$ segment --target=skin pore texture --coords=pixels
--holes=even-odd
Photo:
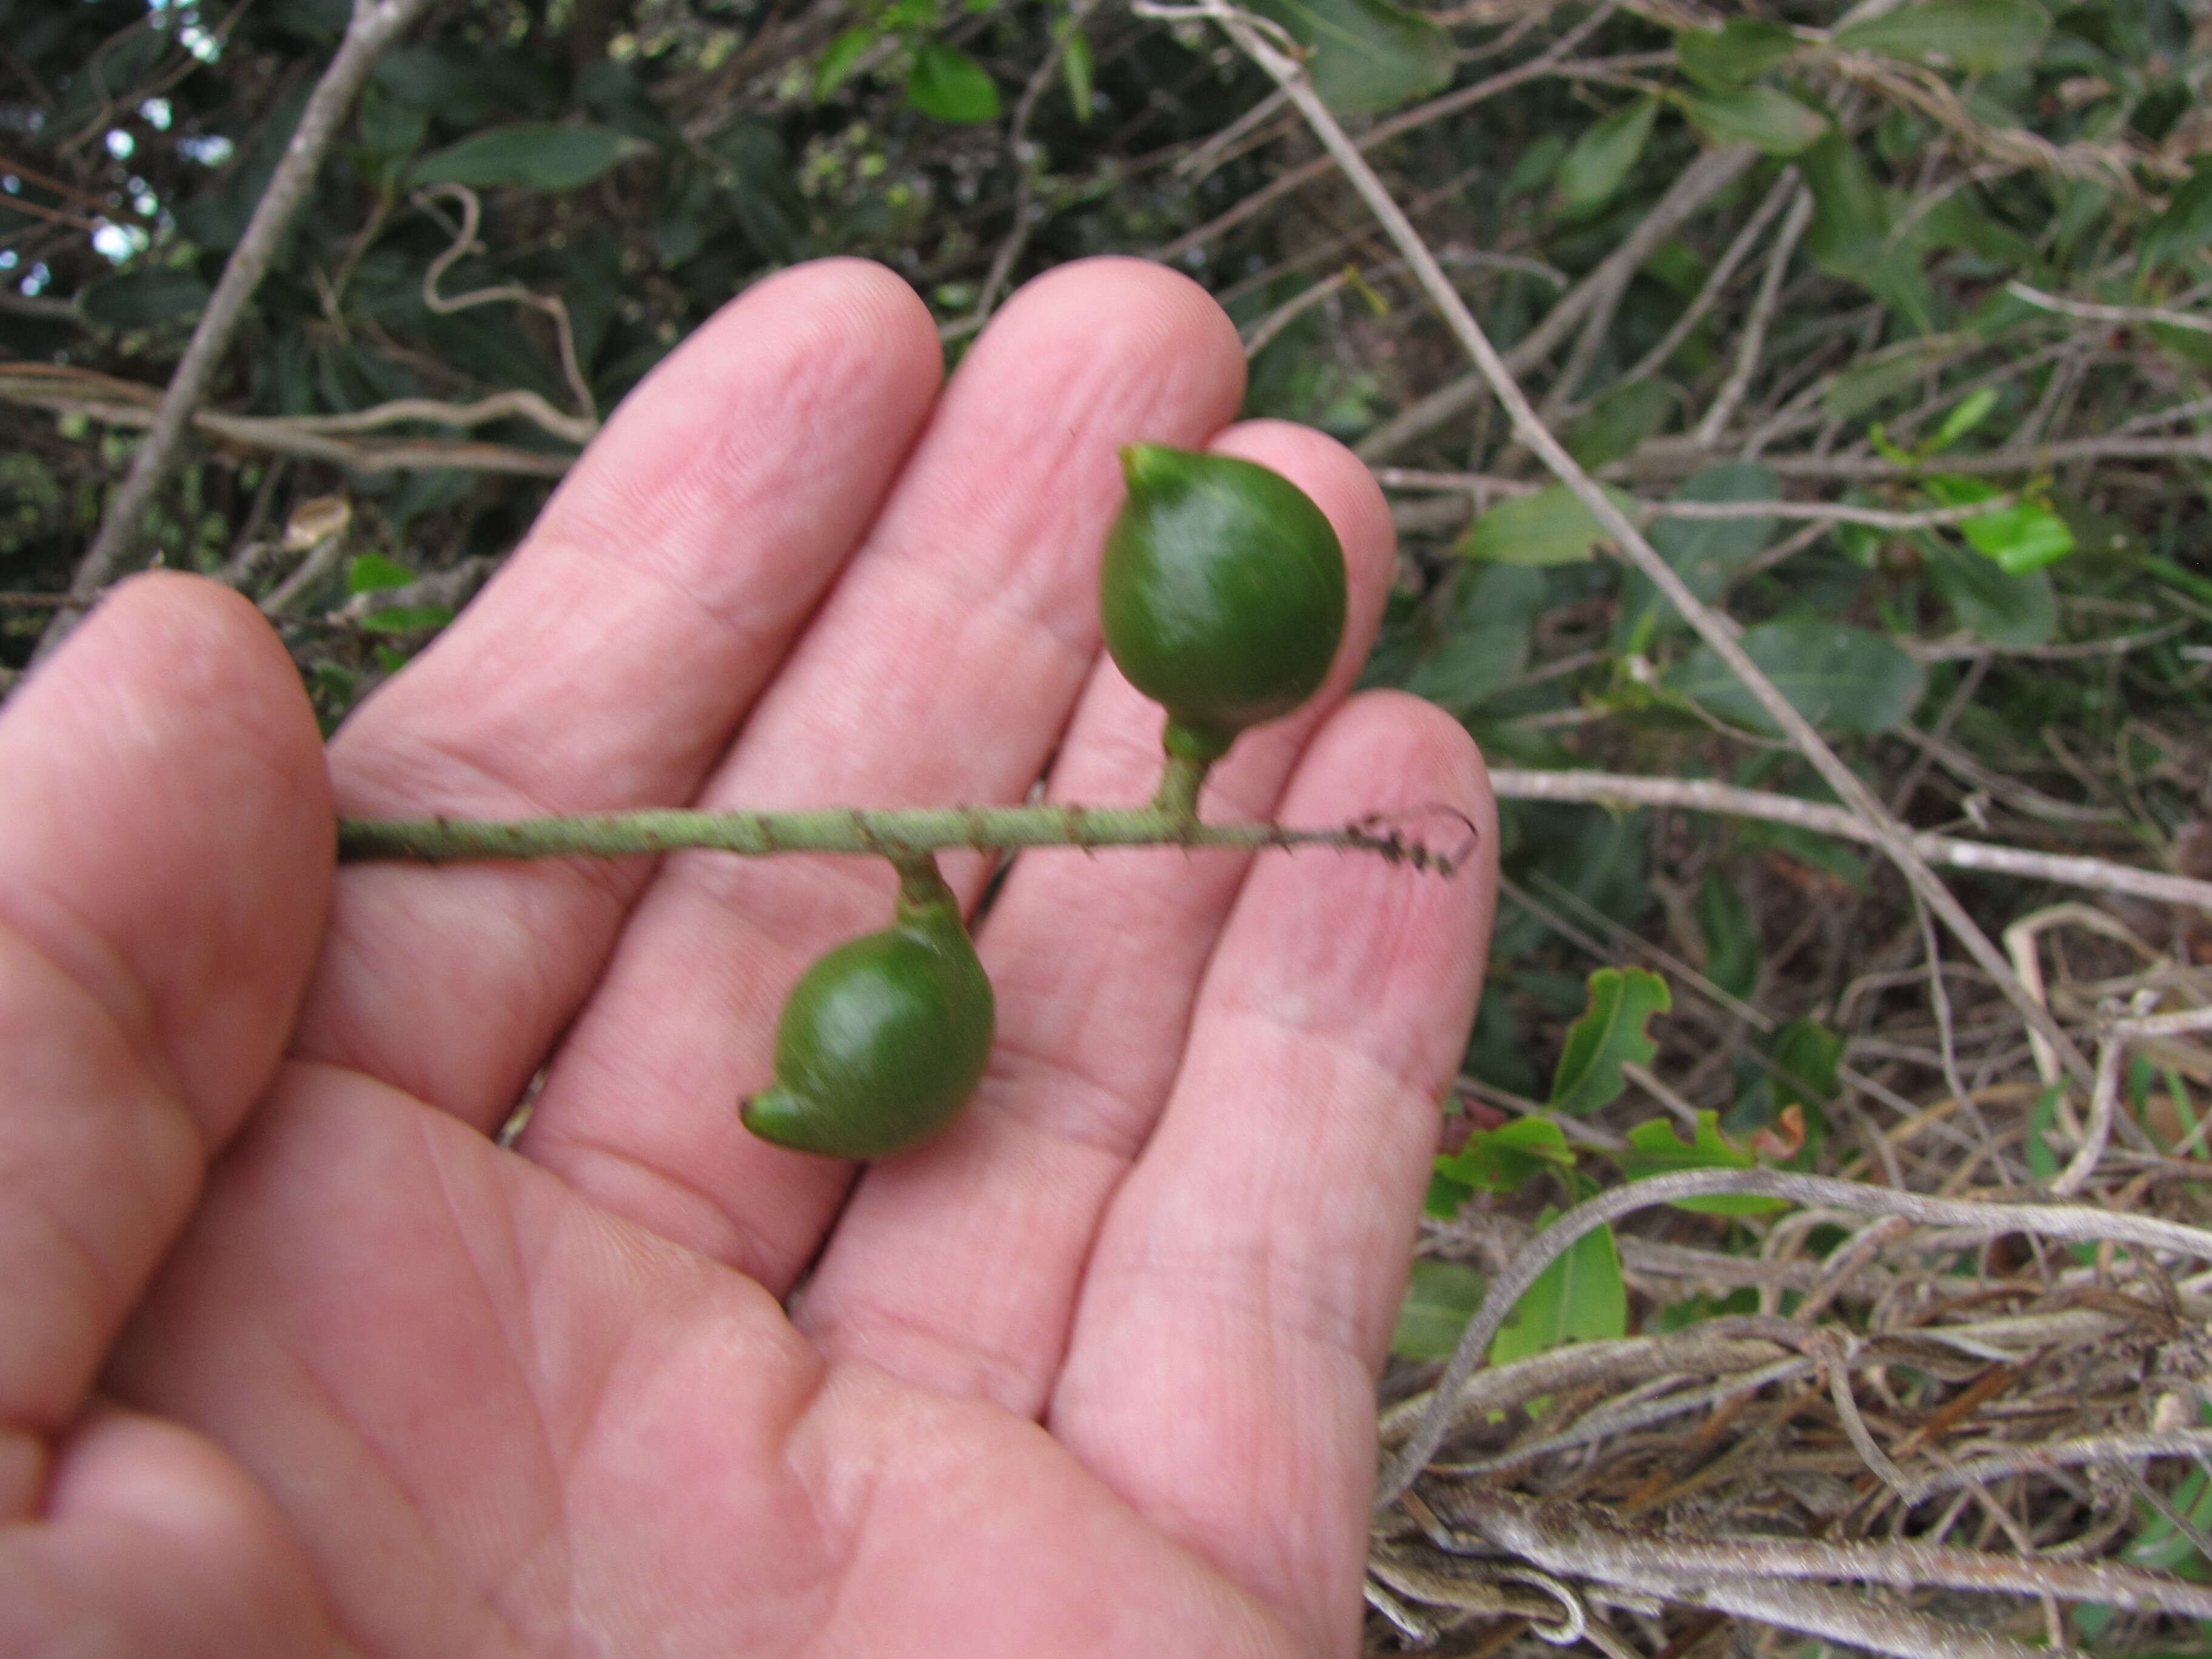
[[[1313,823],[1443,804],[1496,836],[1481,762],[1453,720],[1405,696],[1346,694],[1391,580],[1389,519],[1364,468],[1325,436],[1236,416],[1243,356],[1228,319],[1179,276],[1130,260],[1064,266],[1017,295],[945,383],[927,310],[888,271],[848,260],[797,267],[751,288],[692,337],[625,402],[483,595],[324,747],[283,648],[238,595],[181,574],[125,583],[0,713],[1,1277],[12,1299],[0,1347],[0,1651],[131,1655],[1347,1655],[1355,1646],[1375,1443],[1373,1389],[1486,950],[1495,881],[1486,866],[1444,881],[1358,856],[1170,851],[1024,854],[975,932],[998,996],[997,1041],[974,1104],[939,1140],[863,1170],[751,1138],[735,1107],[769,1080],[778,1006],[807,962],[889,920],[895,878],[880,860],[728,856],[333,868],[333,816],[1017,800],[1041,774],[1056,799],[1140,801],[1158,777],[1161,717],[1099,651],[1096,569],[1128,442],[1219,448],[1282,471],[1329,516],[1349,565],[1346,642],[1314,701],[1243,738],[1206,781],[1205,814]],[[534,1118],[513,1152],[489,1138],[543,1066]],[[956,853],[945,877],[972,906],[986,862]]]

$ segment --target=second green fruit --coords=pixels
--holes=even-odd
[[[838,945],[812,963],[789,994],[778,1024],[772,1086],[744,1102],[740,1113],[747,1129],[763,1139],[799,1151],[851,1159],[878,1159],[914,1146],[951,1121],[974,1091],[987,1066],[994,1035],[994,997],[951,892],[933,872],[912,886],[903,885],[894,926]]]
[[[1133,445],[1121,451],[1128,496],[1108,537],[1101,578],[1101,619],[1108,649],[1126,678],[1169,711],[1164,744],[1171,753],[1208,763],[1224,753],[1242,729],[1288,714],[1318,690],[1339,647],[1346,621],[1346,576],[1342,548],[1327,517],[1304,493],[1281,475],[1249,460],[1151,445]]]

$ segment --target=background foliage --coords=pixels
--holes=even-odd
[[[1923,0],[1921,4],[1480,0],[1419,12],[1375,0],[1267,0],[1255,8],[1310,49],[1310,71],[1572,452],[1902,817],[2017,848],[2212,878],[2206,729],[2212,570],[2203,555],[2211,444],[2212,15],[2172,0]],[[1464,719],[1497,765],[1717,781],[1824,802],[1814,773],[1648,581],[1608,558],[1604,530],[1514,441],[1399,259],[1272,83],[1202,23],[1075,0],[442,0],[380,65],[265,280],[153,528],[160,558],[237,583],[279,622],[331,722],[439,626],[514,543],[591,428],[690,327],[764,271],[827,252],[883,259],[929,300],[955,356],[1012,285],[1057,261],[1112,251],[1167,260],[1209,287],[1243,328],[1252,357],[1248,411],[1310,421],[1355,444],[1392,492],[1404,542],[1400,583],[1367,678],[1416,690]],[[1508,807],[1507,901],[1401,1348],[1409,1369],[1448,1350],[1499,1246],[1477,1223],[1666,1169],[1780,1163],[1935,1188],[2046,1182],[2078,1143],[2077,1107],[1985,982],[1943,962],[1894,874],[1850,844],[1767,815],[1722,819],[1626,800]],[[0,0],[1,674],[27,661],[344,23],[344,0]],[[2014,877],[1960,878],[1985,925],[2045,933],[2048,1006],[2078,1024],[2118,997],[2203,1006],[2202,913],[2107,892],[2087,923]],[[1796,1295],[1622,1261],[1607,1232],[1534,1290],[1494,1358]],[[2212,1053],[2182,1037],[2133,1049],[2101,1191],[2190,1218]],[[2202,1475],[2146,1465],[2177,1498],[2123,1516],[2112,1547],[2201,1577]],[[1758,1254],[1757,1200],[1661,1219],[1713,1256]],[[2090,1420],[2124,1424],[2129,1388],[2066,1372]],[[1931,1373],[1897,1397],[1900,1434],[1956,1397]],[[2192,1627],[2125,1613],[2112,1632],[2179,1651]],[[2080,1521],[2041,1488],[2014,1493],[2030,1530]]]

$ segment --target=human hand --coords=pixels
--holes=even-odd
[[[1212,301],[1159,267],[1108,260],[1059,270],[1012,300],[943,392],[931,319],[895,276],[850,261],[802,267],[761,283],[699,331],[623,408],[482,598],[323,749],[285,653],[236,596],[184,576],[129,583],[20,692],[0,726],[0,1650],[297,1656],[303,1653],[1323,1654],[1353,1649],[1375,1448],[1373,1387],[1488,937],[1496,823],[1479,758],[1451,720],[1404,696],[1343,696],[1389,586],[1390,522],[1364,470],[1329,439],[1273,422],[1234,428],[1243,356]],[[734,1106],[766,1079],[777,1005],[805,962],[889,915],[890,874],[877,861],[818,858],[331,867],[332,813],[515,815],[685,802],[763,806],[1014,800],[1042,773],[1060,799],[1140,800],[1158,777],[1160,717],[1098,651],[1094,562],[1120,491],[1115,446],[1136,439],[1231,449],[1291,476],[1334,520],[1352,570],[1351,625],[1328,690],[1297,715],[1247,736],[1208,781],[1207,814],[1314,823],[1444,803],[1478,824],[1485,860],[1447,882],[1358,856],[1059,851],[1024,855],[976,931],[999,1000],[997,1050],[975,1103],[941,1140],[860,1173],[751,1139]],[[513,1152],[490,1139],[543,1064],[535,1115]],[[958,854],[946,874],[972,902],[986,865]]]

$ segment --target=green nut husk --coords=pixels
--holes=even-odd
[[[988,1061],[994,1029],[994,995],[951,893],[938,881],[933,892],[916,899],[909,878],[892,927],[836,946],[806,969],[787,998],[777,1027],[774,1084],[743,1103],[740,1117],[751,1133],[793,1150],[850,1159],[881,1158],[918,1144],[950,1123],[972,1094]]]
[[[1121,450],[1128,496],[1108,537],[1101,574],[1101,618],[1108,650],[1127,679],[1167,709],[1164,745],[1171,754],[1208,763],[1225,752],[1243,729],[1288,714],[1319,690],[1341,641],[1346,623],[1346,576],[1343,550],[1330,522],[1310,497],[1279,473],[1242,459],[1134,444]]]

